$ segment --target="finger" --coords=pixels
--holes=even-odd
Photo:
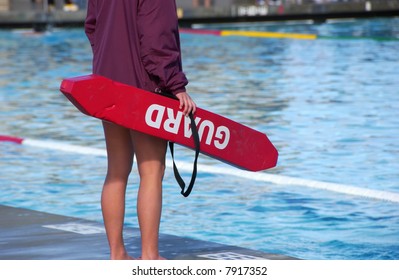
[[[191,104],[190,99],[186,97],[185,100],[184,109],[184,113],[187,117],[191,111],[192,107],[191,109]]]
[[[186,101],[183,95],[182,97],[181,95],[180,100],[180,105],[179,109],[182,110],[184,115],[186,115],[186,111],[187,107],[186,105]]]
[[[196,110],[196,105],[193,101],[192,103],[192,111],[191,109],[192,114],[195,114]]]
[[[187,116],[189,115],[191,109],[189,103],[186,103],[184,109],[184,115]]]
[[[187,113],[192,113],[194,116],[194,114],[196,111],[196,105],[194,101],[190,98],[189,106],[190,108],[189,107],[189,112]]]
[[[187,93],[183,93],[183,92],[176,95],[179,100],[179,109],[182,110],[184,115],[187,116],[191,113],[193,113],[194,114],[196,110],[196,105],[189,95]]]

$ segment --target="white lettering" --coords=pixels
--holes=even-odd
[[[204,131],[207,126],[208,128],[208,134],[205,143],[210,146],[214,131],[214,125],[211,121],[207,120],[204,120],[200,125],[198,132],[200,140],[201,142]]]
[[[171,133],[178,134],[178,132],[183,114],[181,111],[178,111],[176,117],[174,117],[174,113],[173,109],[169,108],[167,108],[167,114],[168,118],[166,119],[164,123],[164,127],[165,131],[167,131]]]
[[[185,117],[184,122],[184,137],[189,138],[192,136],[191,123],[191,121],[189,117]],[[200,122],[201,118],[197,117],[195,119],[195,123],[198,128],[198,123]]]
[[[237,14],[240,16],[250,16],[263,15],[267,15],[268,13],[268,6],[265,5],[261,6],[255,6],[251,5],[253,6],[238,6],[237,9]]]
[[[183,112],[177,111],[176,116],[174,110],[158,104],[151,104],[148,108],[145,115],[145,121],[148,126],[158,129],[162,129],[166,132],[178,134],[180,127],[183,123],[183,136],[186,138],[191,138],[192,136],[191,120],[187,117],[183,117]],[[230,140],[230,132],[227,126],[222,126],[216,127],[216,133],[215,130],[215,126],[213,122],[209,120],[203,120],[199,117],[195,117],[195,122],[197,127],[200,140],[202,143],[202,138],[206,132],[207,133],[204,145],[212,145],[221,150],[226,148]],[[164,121],[165,109],[167,113],[166,119]]]
[[[220,140],[214,140],[214,143],[215,147],[222,150],[222,149],[226,148],[227,144],[229,143],[230,137],[230,132],[228,128],[224,126],[219,126],[221,127],[218,127],[215,134],[215,138]],[[223,134],[224,136],[224,141],[222,142],[218,141],[223,139]]]
[[[155,128],[159,129],[161,126],[161,124],[163,117],[165,109],[165,107],[157,104],[153,104],[148,108],[145,116],[145,120],[148,125]],[[156,115],[154,120],[153,116],[154,112]]]

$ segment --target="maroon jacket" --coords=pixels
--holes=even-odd
[[[101,75],[117,81],[151,91],[162,90],[171,92],[175,94],[184,91],[188,81],[182,70],[180,44],[175,0],[89,0],[85,27],[85,31],[93,50],[93,73]]]

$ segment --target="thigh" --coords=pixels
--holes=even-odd
[[[163,172],[165,165],[165,160],[167,145],[167,141],[160,138],[139,132],[135,131],[131,131],[131,135],[133,140],[136,157],[139,171],[142,176],[144,172],[154,172],[158,171]]]
[[[134,150],[129,128],[128,129],[120,126],[109,122],[103,121],[104,137],[105,135],[107,153],[108,163],[108,176],[127,177],[131,170],[133,162]]]

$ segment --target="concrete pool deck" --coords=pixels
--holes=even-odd
[[[107,240],[104,229],[101,223],[70,217],[8,206],[0,205],[0,260],[107,260],[109,255]],[[233,246],[164,234],[160,234],[160,251],[162,256],[174,260],[225,260],[236,259],[248,260],[255,259],[278,260],[292,260],[296,258],[288,256],[264,252]],[[130,254],[136,256],[140,250],[139,229],[129,227],[125,228],[125,242]]]

